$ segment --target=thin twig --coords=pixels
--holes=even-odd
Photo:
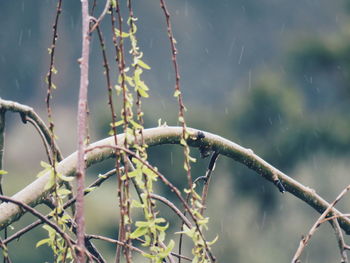
[[[293,257],[292,262],[293,263],[297,263],[304,249],[310,240],[312,236],[316,231],[321,224],[322,220],[330,213],[332,212],[332,209],[341,199],[350,189],[350,185],[348,185],[337,197],[327,208],[321,215],[318,219],[314,224],[307,235],[300,241],[299,246]]]
[[[50,164],[53,165],[53,160],[52,162],[50,151],[50,147],[47,143],[43,134],[36,122],[35,122],[31,119],[30,118],[26,118],[26,122],[27,121],[32,124],[37,131],[40,136],[41,139],[44,146],[44,148],[46,152],[47,157]]]
[[[105,145],[101,145],[99,146],[95,146],[94,148],[90,148],[85,152],[89,152],[95,150],[93,149],[110,148],[122,151],[127,154],[130,155],[138,160],[148,168],[160,178],[165,185],[169,187],[171,191],[175,193],[175,194],[181,202],[191,217],[194,222],[196,227],[196,232],[197,230],[199,234],[203,241],[205,249],[207,252],[212,263],[216,261],[216,257],[212,254],[211,250],[208,245],[200,228],[196,217],[181,194],[181,193],[178,188],[173,185],[169,180],[156,169],[146,161],[141,158],[136,154],[132,151],[126,148],[121,146]]]
[[[180,76],[179,69],[177,61],[177,56],[178,52],[175,45],[176,41],[173,34],[172,27],[170,19],[170,14],[168,10],[164,0],[160,0],[160,5],[166,18],[167,30],[168,35],[170,43],[172,54],[172,59],[175,75],[175,94],[178,99],[179,109],[179,120],[181,124],[182,128],[182,137],[186,142],[187,134],[185,119],[185,107],[183,101],[183,96],[181,92],[180,85]],[[187,168],[187,177],[188,181],[189,189],[192,189],[192,183],[191,168],[189,158],[189,149],[187,145],[185,145],[184,150],[185,161],[185,165]]]
[[[5,120],[6,110],[2,108],[1,103],[0,105],[0,171],[3,170],[3,158],[4,154],[5,138]],[[0,174],[0,194],[3,195],[2,181],[3,175],[4,174]]]
[[[97,28],[104,17],[107,13],[109,8],[110,8],[110,0],[106,0],[106,3],[104,8],[100,16],[96,19],[94,19],[95,24],[94,24],[90,30],[90,34],[91,33]]]
[[[200,213],[203,215],[205,209],[207,196],[208,194],[211,177],[212,172],[214,171],[216,162],[219,155],[219,152],[215,151],[214,152],[210,160],[206,174],[203,179],[204,180],[204,184],[202,192],[202,201],[201,199],[202,208],[200,209]]]
[[[52,222],[43,215],[36,210],[32,208],[26,204],[22,202],[16,200],[12,198],[6,196],[0,195],[0,200],[7,202],[13,203],[32,214],[33,215],[38,218],[44,223],[48,225],[56,231],[65,241],[67,245],[71,248],[73,248],[73,243],[68,235],[58,226],[54,223]]]
[[[45,138],[45,139],[49,145],[54,145],[57,161],[61,161],[63,158],[60,150],[56,143],[52,140],[49,128],[46,126],[44,122],[34,110],[30,107],[13,101],[1,99],[0,97],[0,108],[1,108],[7,111],[16,112],[20,114],[23,121],[25,116],[33,120],[37,125],[40,129]]]
[[[345,247],[346,245],[342,231],[336,218],[331,221],[331,224],[334,230],[336,236],[339,249],[341,258],[341,263],[348,263],[348,259],[347,254]]]
[[[31,224],[15,233],[11,236],[3,241],[5,245],[16,239],[20,238],[21,236],[29,231],[42,223],[42,221],[41,220],[37,220]],[[95,187],[98,187],[104,182],[116,173],[115,169],[112,170],[102,175],[100,175],[98,179],[97,179],[85,189],[84,194],[85,195],[87,195],[92,192],[89,190]],[[73,198],[68,201],[63,205],[63,209],[66,209],[76,202],[76,198]],[[47,214],[47,219],[49,219],[53,217]]]
[[[98,235],[86,235],[86,238],[91,239],[95,239],[105,241],[111,243],[116,244],[119,246],[128,246],[129,248],[130,249],[138,253],[142,254],[146,254],[145,252],[138,248],[133,246],[130,246],[128,243],[106,237]],[[193,260],[185,256],[179,255],[175,253],[171,252],[172,255],[176,257],[180,257],[186,260],[191,261]],[[143,241],[141,240],[140,240],[141,242]]]
[[[191,223],[181,211],[170,201],[166,198],[162,196],[155,194],[151,193],[150,196],[153,199],[160,201],[166,205],[174,211],[179,217],[188,228],[192,228],[192,224]]]

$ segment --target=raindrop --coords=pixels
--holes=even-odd
[[[261,229],[263,229],[265,225],[266,219],[266,211],[264,211],[263,214],[261,225]]]
[[[228,109],[229,108],[225,107],[225,114],[228,115]]]
[[[251,79],[251,70],[249,70],[248,77],[248,89],[251,90],[251,84],[252,86]]]
[[[238,62],[239,66],[241,63],[244,52],[245,47],[243,45],[241,48],[240,56]]]
[[[174,164],[173,157],[173,153],[171,150],[170,154],[170,158],[171,166],[175,165]]]
[[[153,38],[150,39],[149,47],[152,48],[153,46]]]
[[[20,88],[18,78],[17,80],[16,78],[15,83],[17,90],[21,89]]]
[[[271,117],[269,117],[268,120],[271,126],[273,123]]]
[[[280,34],[283,34],[285,30],[285,23],[283,23],[281,27]]]
[[[185,1],[185,11],[184,11],[186,18],[188,15],[188,1]]]
[[[21,46],[22,45],[23,31],[22,29],[20,32],[18,43],[18,46]]]

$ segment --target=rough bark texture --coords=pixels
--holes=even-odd
[[[220,152],[220,154],[233,159],[245,165],[273,183],[276,176],[281,180],[287,191],[308,204],[316,210],[321,213],[330,205],[312,189],[303,185],[280,171],[255,154],[251,149],[247,149],[239,145],[220,136],[190,128],[187,128],[189,132],[193,133],[194,138],[188,141],[188,144],[193,147],[197,147],[204,146]],[[182,135],[182,127],[158,127],[144,130],[144,137],[145,141],[150,147],[163,144],[180,144],[180,140]],[[49,178],[49,173],[36,180],[19,192],[13,196],[13,198],[24,202],[33,206],[40,204],[50,189],[45,191],[44,188]],[[19,218],[23,213],[16,205],[4,203],[0,205],[0,230]],[[87,153],[86,158],[88,167],[114,156],[114,151],[110,148],[100,148]],[[72,176],[75,174],[77,154],[73,153],[58,164],[57,171],[68,176]],[[114,137],[109,137],[92,144],[87,148],[92,148],[99,145],[114,145]],[[346,218],[340,218],[340,226],[344,229],[347,234],[350,234],[350,220]],[[204,134],[204,139],[196,139],[196,135],[200,132]],[[118,136],[118,142],[124,142],[124,133]],[[332,209],[332,213],[339,214],[339,211]]]

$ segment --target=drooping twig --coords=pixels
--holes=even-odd
[[[27,121],[33,125],[33,126],[37,131],[40,136],[41,139],[48,159],[50,164],[53,164],[53,161],[50,152],[50,145],[48,145],[42,132],[36,122],[35,122],[31,119],[24,116],[26,121]]]
[[[145,186],[145,190],[147,197],[145,202],[149,202],[147,205],[154,219],[155,217],[156,219],[156,214],[153,208],[154,208],[151,198],[154,199],[158,200],[162,202],[172,209],[182,220],[186,220],[188,224],[189,223],[188,219],[184,216],[178,208],[166,198],[155,194],[150,193],[149,189]],[[134,186],[140,201],[143,204],[145,204],[141,196],[142,192],[141,188],[138,185],[134,177],[133,177],[131,178],[130,178]],[[126,158],[129,167],[131,171],[135,171],[135,169],[130,159]],[[164,248],[166,247],[163,242],[164,241],[158,240],[157,242],[160,246]],[[172,257],[171,252],[168,256],[168,258],[170,262],[174,262],[174,260]],[[147,185],[147,178],[144,174],[144,178]]]
[[[175,212],[183,222],[189,228],[193,227],[192,226],[191,222],[187,219],[185,215],[171,202],[166,198],[162,196],[155,194],[151,193],[153,194],[150,194],[150,197],[153,199],[160,201],[166,205]]]
[[[78,142],[77,147],[78,151],[77,162],[77,192],[76,196],[77,200],[76,207],[76,220],[78,228],[77,233],[78,240],[77,244],[80,251],[78,254],[78,263],[82,263],[85,262],[84,247],[85,226],[84,207],[84,191],[85,171],[86,167],[84,158],[86,145],[85,144],[87,124],[87,116],[86,112],[88,107],[87,102],[88,85],[89,81],[88,75],[89,63],[89,47],[90,43],[89,26],[90,21],[88,0],[82,0],[82,54],[80,62],[80,83],[78,107],[77,124],[77,134]]]
[[[182,137],[186,142],[187,135],[185,117],[185,107],[183,101],[183,96],[181,92],[180,83],[180,74],[178,65],[177,60],[177,56],[178,52],[175,45],[176,41],[173,34],[172,27],[170,19],[170,14],[165,3],[165,0],[160,0],[160,5],[166,18],[167,30],[170,43],[172,55],[172,59],[175,75],[175,91],[174,95],[177,97],[179,106],[179,121],[182,127]],[[189,149],[187,145],[184,145],[185,168],[187,166],[187,177],[188,181],[189,189],[192,189],[192,184],[191,169],[189,157]]]
[[[6,110],[2,108],[2,107],[0,103],[0,171],[2,171],[3,169],[3,158],[4,154],[5,138],[5,118]],[[3,194],[2,181],[3,174],[0,172],[0,192],[1,196]]]
[[[24,120],[29,118],[35,122],[44,136],[46,141],[49,145],[53,145],[55,149],[57,161],[61,161],[63,158],[60,150],[56,143],[52,140],[49,128],[46,126],[44,122],[34,110],[30,107],[13,101],[5,100],[0,98],[0,108],[1,108],[6,111],[16,112],[20,114],[23,121]]]
[[[7,202],[13,203],[30,213],[41,220],[43,222],[48,225],[56,231],[65,241],[68,247],[73,248],[73,243],[68,235],[58,226],[54,223],[52,222],[43,215],[36,210],[32,208],[26,204],[22,202],[6,196],[0,195],[0,200]],[[72,252],[74,252],[73,249]]]
[[[207,146],[213,150],[217,150],[222,155],[237,161],[243,164],[257,173],[267,180],[273,183],[273,174],[277,175],[285,187],[286,191],[307,203],[321,214],[330,205],[312,189],[303,185],[285,174],[265,161],[251,150],[243,147],[235,143],[217,135],[195,129],[187,128],[191,134],[203,133],[206,137],[201,140],[196,140],[188,139],[188,144],[193,147]],[[163,144],[180,144],[182,133],[182,127],[159,127],[144,130],[144,135],[145,143],[150,147]],[[40,204],[43,197],[47,195],[52,189],[44,189],[50,177],[49,172],[37,179],[13,196],[17,200],[22,201],[33,206]],[[0,230],[18,219],[24,213],[17,206],[9,204],[0,204]],[[109,148],[102,148],[92,151],[86,155],[87,167],[116,156],[114,150]],[[73,153],[57,165],[58,172],[66,176],[74,176],[76,171],[76,162],[77,154]],[[91,144],[88,148],[93,148],[99,145],[115,145],[113,136]],[[347,234],[350,234],[350,220],[345,217],[339,217],[339,225],[345,230]],[[123,141],[124,133],[118,136],[118,146]],[[331,212],[335,215],[342,214],[336,209],[332,207]]]
[[[92,192],[90,190],[93,188],[98,187],[104,182],[112,176],[116,174],[116,173],[115,169],[112,170],[99,176],[99,178],[97,179],[85,189],[84,194],[85,195],[87,195]],[[14,234],[3,241],[4,244],[7,244],[12,241],[21,237],[21,236],[42,223],[42,220],[38,220],[15,233]],[[63,209],[66,209],[72,205],[76,202],[76,198],[73,198],[68,201],[63,205]],[[49,219],[53,217],[50,215],[46,215],[47,219]]]
[[[197,181],[201,179],[204,180],[204,184],[202,192],[202,198],[201,202],[202,204],[202,208],[200,209],[200,213],[203,215],[205,208],[207,195],[209,190],[209,186],[212,172],[214,171],[216,162],[219,155],[219,152],[214,151],[210,160],[206,173],[204,177],[200,177],[195,180]]]
[[[341,263],[348,263],[348,259],[346,249],[346,245],[342,231],[336,218],[331,221],[331,224],[334,230],[337,240],[338,245],[341,258]]]
[[[348,185],[337,197],[332,203],[328,205],[328,206],[314,224],[307,235],[300,241],[299,246],[293,257],[292,262],[293,263],[298,263],[300,257],[304,249],[310,240],[312,236],[316,231],[321,224],[322,220],[327,217],[330,213],[334,213],[332,210],[333,208],[341,199],[350,189],[350,185]]]
[[[109,8],[110,8],[110,1],[112,0],[106,0],[105,6],[100,16],[96,19],[94,19],[94,25],[91,27],[90,32],[91,33],[97,28],[104,17],[107,13]]]
[[[0,239],[0,249],[2,250],[3,258],[3,263],[12,263],[11,259],[10,259],[8,251],[8,247],[4,244],[1,238]]]
[[[111,148],[115,150],[119,150],[124,152],[126,154],[131,156],[135,158],[148,168],[159,177],[166,186],[169,187],[172,192],[174,192],[183,205],[185,209],[189,214],[194,222],[196,227],[196,230],[199,234],[203,241],[204,246],[210,258],[211,262],[216,262],[215,256],[212,253],[208,245],[200,228],[196,217],[193,213],[185,199],[183,198],[179,189],[170,182],[167,178],[151,165],[146,161],[141,158],[136,154],[132,151],[124,147],[115,145],[116,146],[108,145],[100,145],[94,147],[87,150],[87,152],[92,151],[96,149],[107,148]]]
[[[145,252],[138,248],[133,246],[130,246],[128,243],[106,237],[98,235],[87,235],[86,238],[89,239],[93,239],[102,240],[111,243],[116,244],[119,246],[128,246],[129,248],[130,249],[136,252],[141,254],[145,254]],[[172,255],[176,257],[180,257],[186,260],[191,261],[193,261],[189,258],[181,255],[179,255],[175,253],[171,253]]]
[[[52,78],[56,71],[55,67],[54,66],[54,60],[55,56],[56,44],[58,37],[58,23],[60,15],[62,11],[62,0],[59,0],[57,6],[56,14],[53,26],[53,34],[51,47],[49,49],[50,58],[49,71],[48,70],[46,81],[47,79],[47,85],[46,105],[49,122],[49,128],[50,144],[52,153],[51,160],[52,160],[51,164],[54,168],[55,167],[56,149],[54,142],[55,141],[54,137],[54,125],[52,116],[51,101],[52,93],[52,89],[56,86],[54,86]]]

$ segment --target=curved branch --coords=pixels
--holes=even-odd
[[[330,205],[312,189],[303,185],[280,171],[255,154],[252,150],[243,147],[220,136],[190,128],[187,129],[194,136],[188,140],[188,144],[193,147],[207,147],[218,152],[243,164],[249,168],[255,171],[266,179],[273,183],[277,177],[285,187],[287,191],[308,204],[320,213],[323,213],[327,208]],[[180,144],[182,133],[182,127],[159,127],[157,128],[145,129],[143,134],[145,142],[149,147],[164,144]],[[43,176],[37,179],[13,196],[14,199],[21,201],[32,206],[36,206],[42,202],[44,198],[52,189],[45,190],[45,186],[49,178],[49,172]],[[15,205],[6,203],[0,205],[0,230],[15,221],[19,219],[23,212],[20,208]],[[114,156],[114,150],[110,148],[97,148],[86,154],[87,167],[105,160]],[[67,176],[72,176],[75,174],[77,153],[73,153],[58,164],[57,167],[58,172]],[[114,137],[109,137],[92,144],[87,148],[105,145],[114,145]],[[350,234],[350,219],[340,216],[339,220],[340,226],[344,229],[347,234]],[[121,147],[124,140],[124,133],[117,136]],[[333,208],[330,212],[336,215],[341,215],[340,212]]]
[[[42,119],[36,113],[31,107],[9,100],[5,100],[0,98],[0,107],[2,110],[16,112],[20,114],[23,122],[25,123],[26,121],[25,116],[26,116],[33,120],[37,125],[44,136],[46,141],[47,141],[49,146],[53,144],[56,150],[57,156],[56,156],[58,161],[59,161],[63,160],[62,155],[56,143],[52,141],[51,135],[49,130]]]

